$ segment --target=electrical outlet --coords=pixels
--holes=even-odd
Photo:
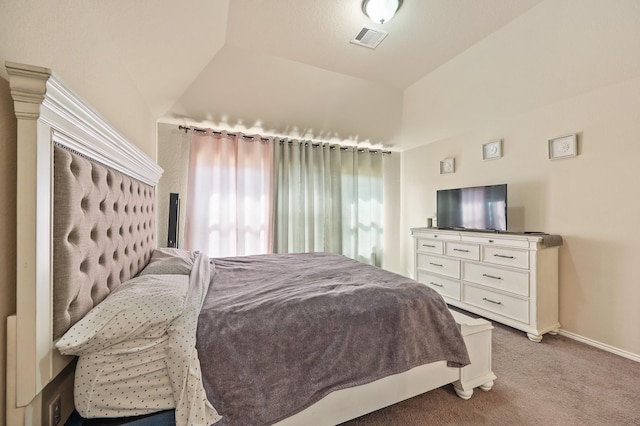
[[[60,423],[61,419],[61,397],[59,393],[49,405],[49,426],[56,426]]]

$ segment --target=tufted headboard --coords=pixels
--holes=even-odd
[[[147,263],[155,246],[154,233],[155,229],[154,188],[126,175],[80,155],[56,143],[54,147],[54,195],[53,252],[55,260],[53,267],[53,338],[57,339],[121,283],[136,275]]]
[[[17,125],[16,272],[16,313],[7,318],[7,424],[40,424],[39,416],[46,407],[42,391],[64,371],[73,358],[62,356],[55,347],[55,340],[123,281],[135,275],[148,261],[155,246],[155,189],[163,170],[150,158],[121,134],[87,103],[66,86],[49,68],[6,62]]]

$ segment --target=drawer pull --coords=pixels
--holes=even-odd
[[[455,251],[467,253],[469,252],[469,250],[463,249],[454,248],[453,251]]]
[[[484,298],[481,300],[485,301],[498,305],[502,305],[502,302],[492,300],[487,298]]]
[[[431,262],[429,263],[434,266],[443,267],[443,265],[441,264],[439,264]]]
[[[484,277],[486,277],[498,280],[502,280],[502,278],[500,277],[487,274],[483,274]]]
[[[430,282],[430,284],[438,287],[445,287],[441,284],[439,284],[434,282]]]
[[[515,257],[513,256],[502,255],[498,254],[494,254],[495,257],[497,257],[509,259],[515,259]]]
[[[423,247],[435,248],[437,246],[433,245],[423,244]]]

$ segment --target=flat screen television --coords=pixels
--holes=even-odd
[[[437,190],[437,228],[444,228],[501,231],[507,231],[507,184],[441,190]]]

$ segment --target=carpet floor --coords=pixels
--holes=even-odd
[[[497,377],[493,389],[487,392],[476,389],[471,399],[465,401],[456,396],[451,384],[342,424],[344,426],[403,425],[564,425],[640,425],[640,363],[610,353],[559,335],[546,335],[540,344],[528,340],[525,333],[494,322],[493,339],[493,370]]]

